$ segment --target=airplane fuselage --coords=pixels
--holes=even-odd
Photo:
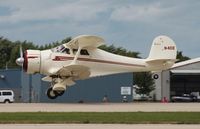
[[[79,55],[79,56],[76,63],[85,66],[89,67],[91,72],[90,77],[100,76],[113,74],[120,73],[133,72],[144,71],[148,71],[150,68],[155,70],[158,68],[163,67],[165,66],[152,66],[147,63],[145,59],[140,59],[136,58],[126,57],[110,53],[97,48],[93,49],[87,49],[87,52]],[[46,75],[51,75],[63,67],[64,67],[72,63],[73,59],[74,59],[75,53],[71,52],[67,53],[57,52],[53,52],[50,48],[49,50],[45,50],[41,51],[37,50],[31,50],[27,51],[27,53],[26,57],[28,58],[27,71],[29,73],[40,73]],[[37,55],[35,58],[31,55]]]

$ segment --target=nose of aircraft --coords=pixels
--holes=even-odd
[[[17,65],[22,66],[23,66],[24,60],[24,58],[22,57],[20,57],[16,59],[16,61]]]

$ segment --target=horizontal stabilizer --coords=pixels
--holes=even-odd
[[[164,62],[163,63],[170,61],[168,62],[175,62],[179,60],[176,59],[157,59],[153,60],[147,60],[146,63],[151,64],[156,63],[156,64]]]

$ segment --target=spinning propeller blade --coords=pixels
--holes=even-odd
[[[20,44],[20,57],[16,59],[17,66],[18,65],[23,67],[24,60],[23,55],[22,46]]]

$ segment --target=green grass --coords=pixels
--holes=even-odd
[[[86,112],[82,113],[78,112],[62,112],[58,113],[54,112],[41,112],[29,113],[27,112],[21,113],[17,112],[19,113],[0,113],[0,123],[3,124],[8,123],[6,124],[21,123],[43,123],[41,124],[50,123],[54,123],[58,124],[65,123],[86,123],[84,124],[91,123],[102,123],[106,124],[111,123],[134,124],[163,124],[167,123],[172,124],[200,124],[200,112],[106,112],[102,113],[98,112]]]

